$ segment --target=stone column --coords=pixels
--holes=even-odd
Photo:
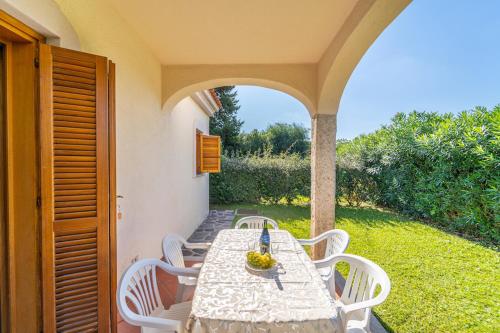
[[[315,115],[312,119],[311,158],[311,238],[335,227],[335,192],[336,176],[335,172],[336,146],[336,114],[330,115]],[[325,247],[325,242],[323,242],[312,248],[312,255],[314,259],[319,259],[324,255]]]

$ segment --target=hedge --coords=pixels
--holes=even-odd
[[[496,244],[500,243],[500,105],[490,110],[481,107],[457,115],[420,112],[396,115],[390,124],[373,133],[360,136],[350,141],[340,141],[337,146],[337,199],[342,198],[352,205],[358,205],[362,202],[371,202],[423,220],[432,221],[460,233],[490,241]],[[277,156],[224,156],[222,160],[222,173],[210,175],[211,201],[216,203],[253,202],[264,200],[277,202],[284,197],[289,202],[298,195],[310,196],[310,158],[303,159],[295,155],[283,155]]]
[[[222,173],[210,175],[210,191],[211,203],[257,202],[264,200],[275,203],[284,198],[290,202],[299,195],[310,196],[310,160],[301,158],[297,155],[282,154],[277,156],[270,155],[264,156],[251,155],[247,156],[223,156],[221,163]]]

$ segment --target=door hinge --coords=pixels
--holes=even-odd
[[[36,57],[34,59],[34,64],[35,68],[39,68],[39,59],[40,58]]]

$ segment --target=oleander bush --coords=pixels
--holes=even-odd
[[[498,244],[500,235],[500,105],[490,110],[479,107],[473,110],[456,115],[421,112],[413,112],[409,114],[398,114],[392,119],[392,123],[371,134],[359,136],[351,141],[339,143],[337,151],[339,168],[337,178],[340,195],[378,204],[421,219],[434,221],[445,227],[470,236],[490,240]],[[342,190],[347,187],[351,192]]]

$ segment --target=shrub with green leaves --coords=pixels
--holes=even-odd
[[[210,175],[210,197],[212,203],[258,202],[263,200],[275,203],[284,198],[289,202],[299,195],[309,196],[310,190],[310,160],[302,158],[295,154],[286,154],[274,155],[266,154],[262,156],[251,155],[243,156],[222,156],[222,173]]]
[[[351,205],[358,205],[363,202],[371,202],[423,220],[432,221],[444,227],[466,235],[492,241],[497,245],[500,241],[500,105],[490,110],[480,107],[457,115],[422,112],[402,113],[396,115],[390,124],[371,134],[359,136],[351,141],[339,141],[337,145],[336,197],[346,201]],[[297,195],[310,196],[310,159],[288,154],[273,155],[270,150],[261,155],[235,156],[224,156],[222,160],[222,173],[210,175],[210,186],[212,203],[258,202],[263,199],[274,203],[284,198],[290,203]]]
[[[392,123],[373,133],[360,136],[348,142],[341,142],[337,149],[338,163],[341,165],[337,174],[340,195],[350,196],[343,188],[352,189],[356,196],[422,219],[435,221],[446,227],[470,236],[484,238],[499,243],[500,236],[500,105],[490,110],[479,107],[473,110],[456,115],[421,112],[413,112],[409,114],[398,114],[392,119]],[[357,183],[366,182],[364,187]]]

